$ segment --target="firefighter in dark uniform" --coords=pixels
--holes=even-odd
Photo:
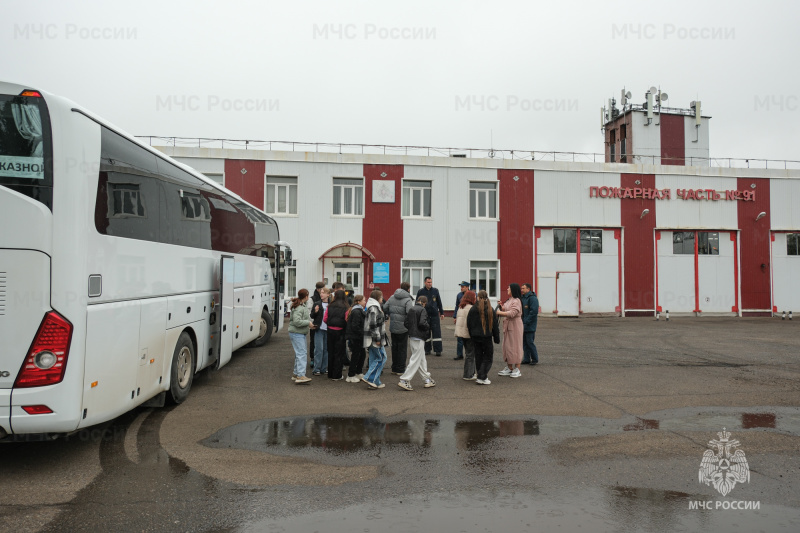
[[[420,288],[416,296],[425,296],[427,299],[426,309],[431,330],[431,337],[425,343],[425,354],[430,355],[432,347],[436,357],[440,357],[442,353],[441,325],[440,320],[444,317],[444,313],[440,295],[438,290],[432,286],[432,281],[431,277],[426,277],[424,281],[424,287]]]

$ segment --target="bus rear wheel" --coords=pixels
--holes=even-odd
[[[252,346],[257,347],[263,346],[270,340],[273,330],[273,325],[272,318],[268,310],[262,308],[262,312],[259,324],[259,330],[258,337],[252,342]]]
[[[188,396],[193,380],[195,364],[195,352],[191,337],[185,330],[179,337],[173,356],[171,365],[170,386],[170,398],[173,403],[178,404],[182,403]]]

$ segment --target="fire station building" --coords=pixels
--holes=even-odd
[[[573,316],[594,315],[649,316],[668,311],[673,315],[768,316],[800,307],[800,170],[719,167],[708,159],[708,119],[687,110],[662,110],[647,127],[647,110],[632,105],[607,118],[605,162],[544,161],[531,159],[418,155],[395,155],[191,147],[158,147],[164,152],[216,180],[277,220],[282,236],[293,248],[292,266],[285,291],[288,297],[322,279],[343,281],[362,294],[380,286],[388,298],[403,280],[412,283],[412,295],[430,275],[450,311],[462,280],[468,280],[474,290],[487,290],[491,298],[505,300],[508,283],[532,283],[539,298],[542,316]]]

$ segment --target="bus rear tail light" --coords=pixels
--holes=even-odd
[[[65,372],[70,342],[73,328],[72,324],[56,312],[48,312],[42,322],[15,382],[14,388],[28,388],[55,384],[61,382]]]
[[[33,405],[29,406],[22,406],[22,409],[27,413],[31,415],[42,414],[49,414],[54,412],[47,406],[45,405]]]
[[[20,96],[31,97],[42,97],[41,93],[39,91],[31,90],[24,90],[20,95]]]

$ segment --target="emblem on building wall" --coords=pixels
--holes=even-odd
[[[371,183],[373,187],[372,192],[372,201],[375,203],[395,203],[395,182],[392,180],[375,180]]]
[[[708,485],[712,485],[723,497],[731,492],[737,483],[749,482],[750,478],[749,466],[743,450],[734,450],[741,445],[738,440],[730,440],[731,433],[724,428],[722,432],[717,433],[719,440],[713,439],[708,443],[709,449],[704,452],[699,471],[699,482]]]

